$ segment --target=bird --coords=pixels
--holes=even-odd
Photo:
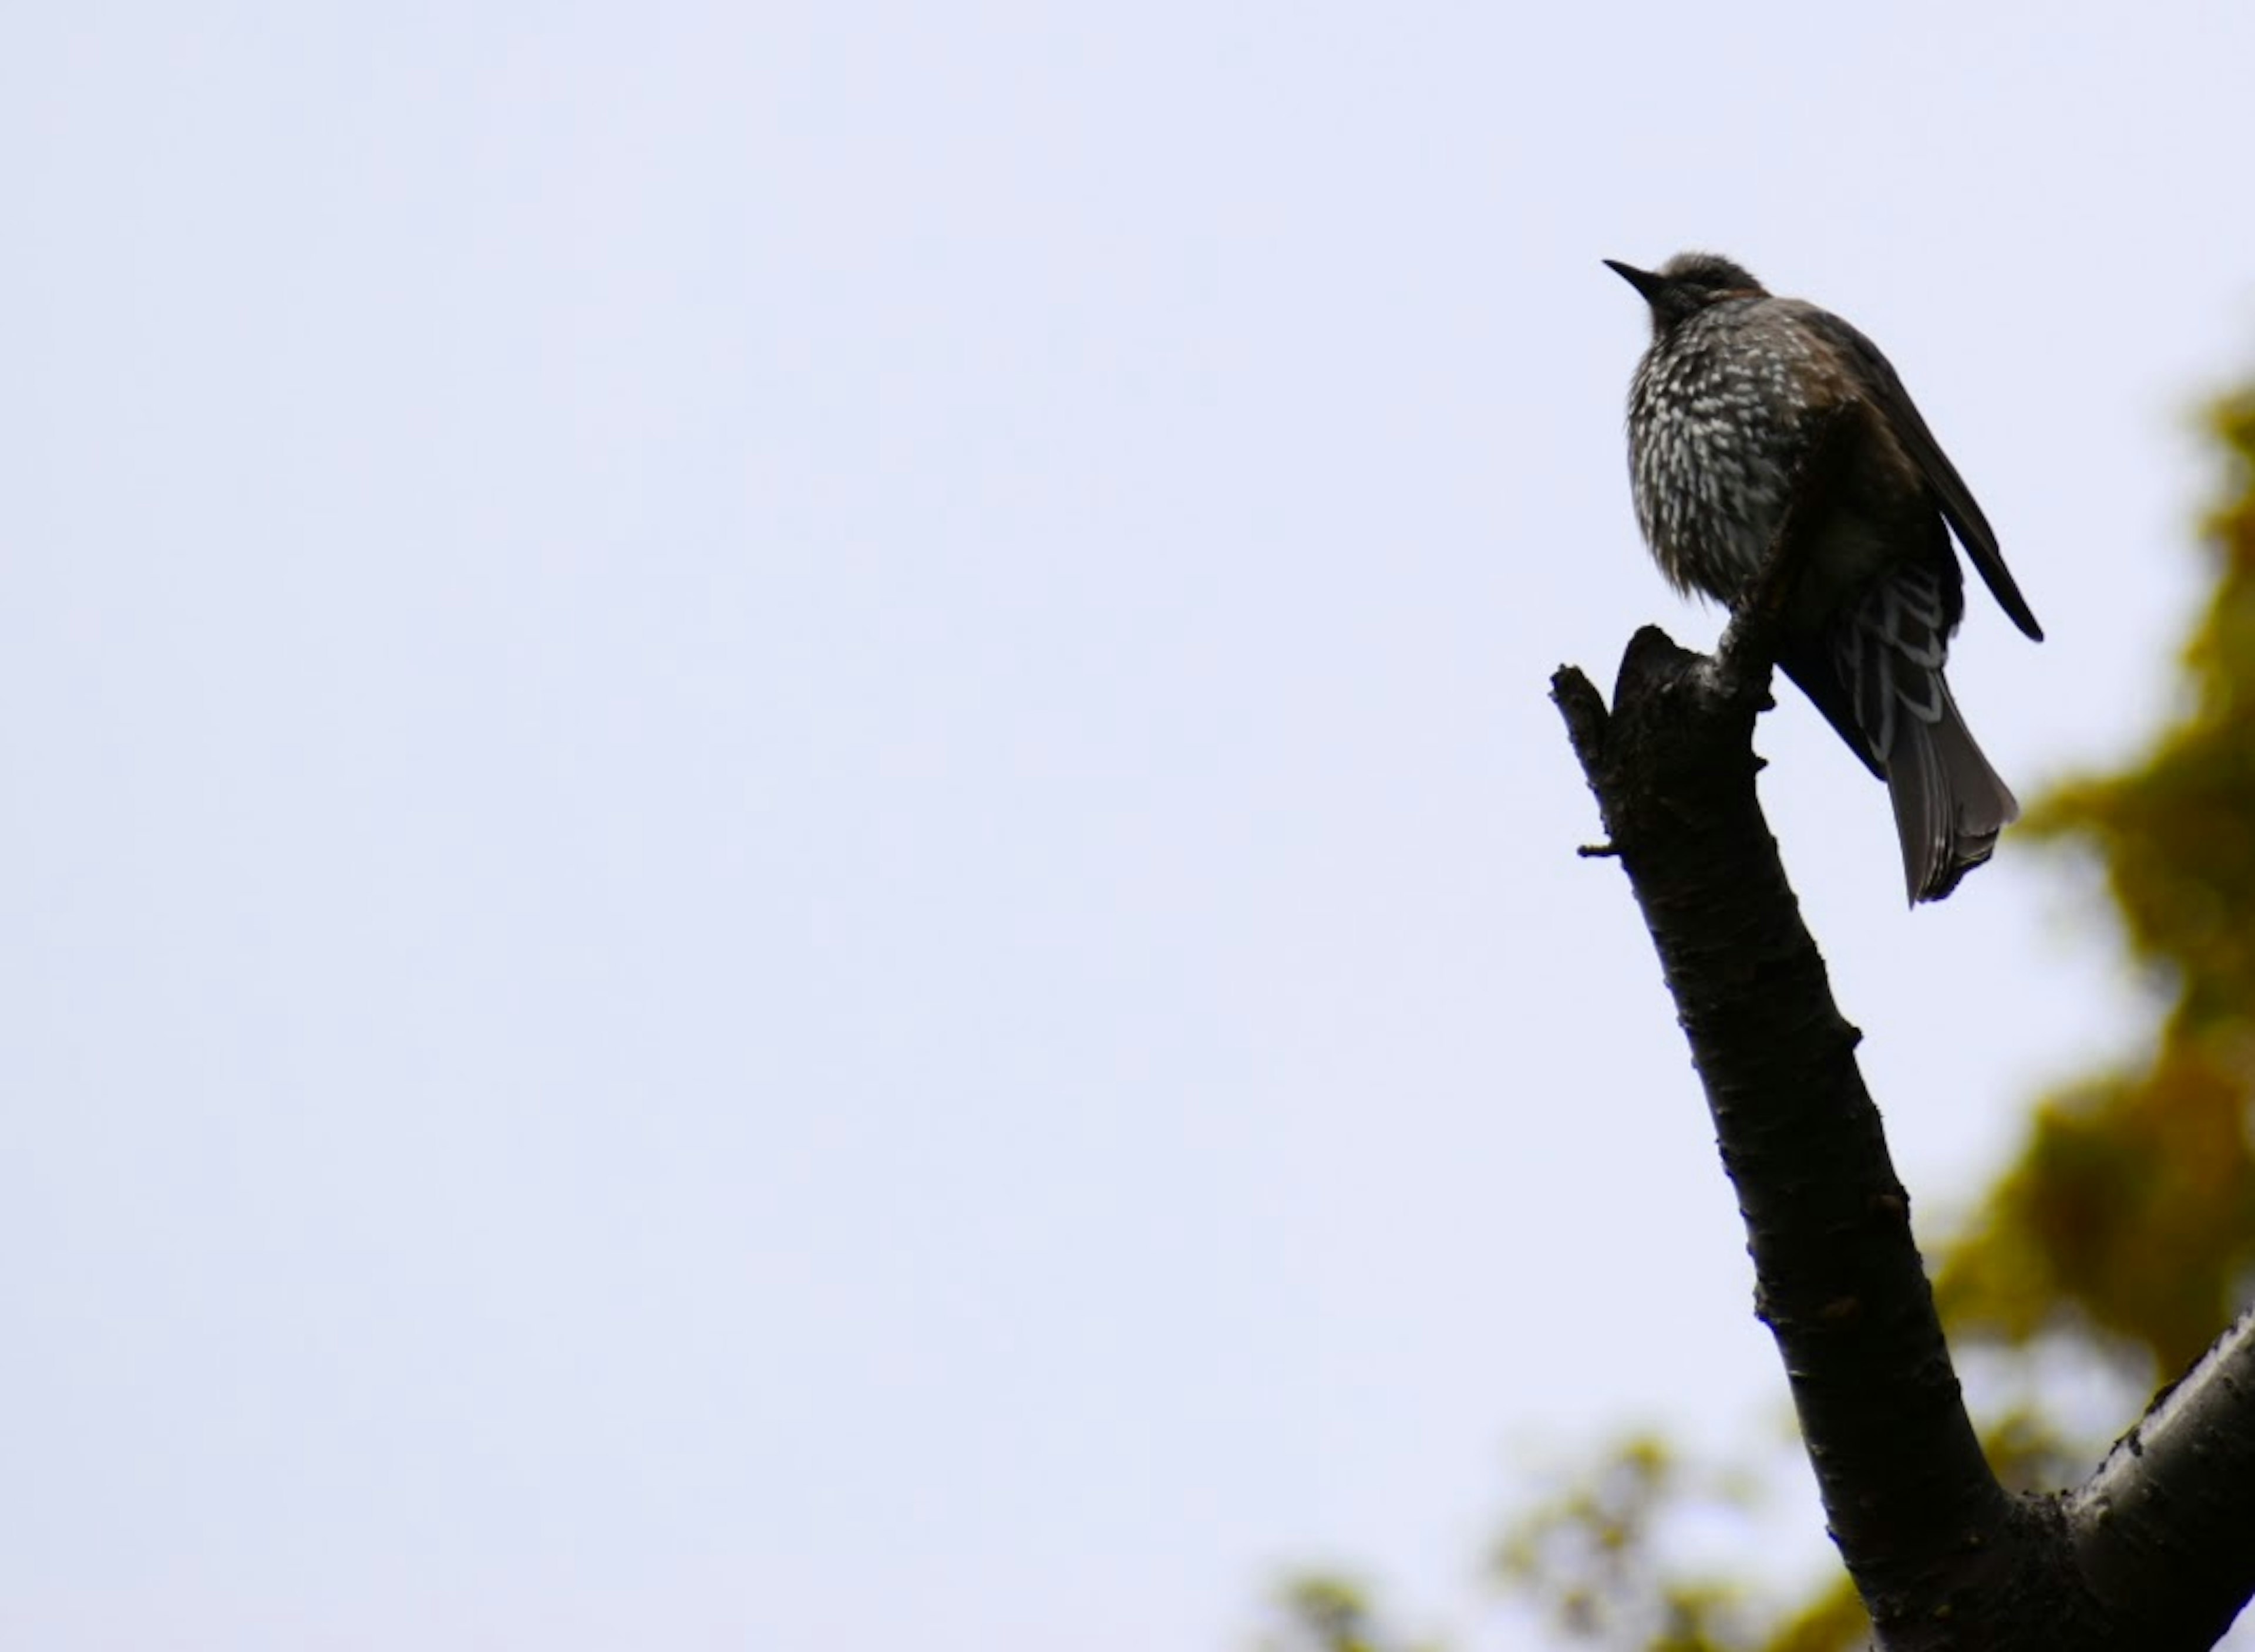
[[[1776,620],[1776,663],[1890,792],[1910,904],[1942,900],[1990,855],[2020,806],[1968,731],[1944,673],[1949,643],[1964,612],[1963,581],[1952,534],[2015,626],[2034,641],[2044,634],[2002,557],[1994,531],[1879,346],[1843,318],[1804,300],[1774,296],[1741,265],[1712,253],[1684,252],[1652,270],[1605,260],[1647,304],[1652,341],[1635,368],[1626,408],[1630,474],[1637,522],[1664,577],[1682,593],[1702,593],[1738,612],[1753,597],[1819,430],[1838,444],[1839,466],[1815,515]]]

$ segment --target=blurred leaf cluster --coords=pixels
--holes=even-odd
[[[2214,592],[2182,659],[2188,711],[2126,772],[2070,782],[2045,800],[2023,830],[2094,853],[2103,869],[2127,947],[2160,984],[2167,1005],[2150,1060],[2080,1082],[2040,1106],[2024,1151],[1940,1272],[1942,1300],[1954,1328],[2023,1343],[2048,1331],[2080,1330],[2147,1355],[2157,1374],[2175,1374],[2198,1355],[2245,1298],[2255,1260],[2255,1159],[2248,1128],[2255,1094],[2255,390],[2223,402],[2211,417],[2232,466],[2224,500],[2209,519],[2204,541],[2216,564]]]
[[[1378,1623],[1365,1591],[1346,1578],[1313,1572],[1291,1579],[1277,1593],[1271,1626],[1255,1641],[1256,1652],[1439,1652],[1437,1647],[1404,1639]]]

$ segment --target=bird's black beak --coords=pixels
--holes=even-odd
[[[1607,259],[1601,262],[1633,287],[1648,304],[1656,305],[1666,284],[1662,276],[1614,260]]]

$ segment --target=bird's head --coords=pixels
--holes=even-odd
[[[1731,260],[1709,253],[1688,252],[1676,255],[1654,272],[1612,260],[1603,262],[1636,290],[1648,303],[1656,338],[1713,304],[1727,298],[1767,296],[1766,290],[1752,274]]]

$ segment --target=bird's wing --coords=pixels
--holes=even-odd
[[[2004,562],[1993,531],[1959,473],[1943,452],[1890,363],[1874,343],[1849,323],[1813,305],[1797,304],[1807,319],[1824,336],[1845,351],[1870,388],[1878,409],[1937,496],[1945,516],[1992,594],[2018,627],[2032,640],[2041,640],[2044,633]]]

